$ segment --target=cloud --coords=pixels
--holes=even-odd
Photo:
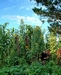
[[[27,7],[26,10],[30,10],[32,8]]]
[[[14,15],[5,15],[1,17],[3,18],[1,19],[5,19],[14,20],[18,20],[26,18],[23,16],[16,15],[18,16]]]
[[[21,6],[19,9],[22,10],[20,9],[24,9],[24,6]]]
[[[23,19],[25,23],[32,25],[41,25],[43,23],[39,20],[40,19],[35,16],[34,17],[32,16],[26,16],[14,15],[5,15],[0,18],[5,19],[7,19],[15,21],[18,23],[20,23],[20,20]]]
[[[19,7],[20,10],[24,10],[22,9],[29,10],[30,10],[34,7],[30,6],[23,6]]]
[[[14,5],[14,6],[7,7],[2,10],[4,11],[16,8],[18,5]]]
[[[25,6],[26,7],[22,6],[18,9],[22,10],[25,9],[26,10],[30,10],[32,8]]]

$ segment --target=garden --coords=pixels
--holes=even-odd
[[[0,75],[61,75],[61,35],[55,35],[55,34],[51,32],[47,32],[47,34],[45,34],[46,31],[41,29],[43,28],[40,26],[36,26],[34,27],[30,25],[24,24],[23,20],[22,19],[18,29],[13,29],[15,28],[9,29],[6,28],[8,23],[4,23],[4,25],[1,25],[0,23]],[[48,50],[50,51],[50,55],[49,58],[43,66],[41,59],[41,54],[44,50]],[[56,39],[58,38],[59,40]]]

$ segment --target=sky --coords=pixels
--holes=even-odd
[[[43,29],[47,29],[47,26],[50,25],[46,22],[43,24],[39,18],[39,16],[35,14],[32,10],[32,8],[36,6],[36,3],[34,1],[26,0],[0,0],[0,24],[2,24],[2,25],[7,22],[9,22],[9,25],[6,27],[10,28],[15,27],[13,28],[18,28],[20,24],[20,20],[23,19],[24,23],[29,25],[36,26],[37,25],[42,26]]]

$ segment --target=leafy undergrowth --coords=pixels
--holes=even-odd
[[[48,62],[47,64],[43,65],[39,62],[34,62],[30,65],[23,63],[25,64],[20,65],[7,67],[2,67],[4,68],[0,69],[0,75],[61,75],[61,66],[57,65],[52,61]]]

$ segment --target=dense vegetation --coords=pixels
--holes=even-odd
[[[25,25],[23,21],[22,19],[19,27],[19,29],[13,29],[15,28],[9,29],[6,28],[6,27],[8,23],[3,24],[5,25],[0,25],[0,75],[61,75],[61,57],[59,52],[58,55],[60,57],[57,57],[57,52],[59,48],[60,50],[61,46],[61,35],[56,36],[56,34],[55,36],[52,32],[48,32],[46,35],[46,37],[44,37],[44,35],[45,31],[41,29],[43,28],[39,26],[32,27],[31,25]],[[40,58],[41,56],[41,52],[42,54],[43,50],[50,50],[50,52],[51,56],[50,56],[49,60],[47,60],[45,65],[42,65],[42,62]],[[57,41],[57,38],[59,38],[59,41]]]

